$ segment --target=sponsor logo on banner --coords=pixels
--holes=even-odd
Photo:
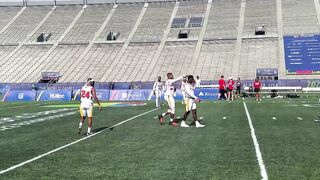
[[[51,94],[49,95],[50,99],[64,99],[65,98],[65,94]]]
[[[22,92],[20,93],[18,93],[18,98],[19,100],[23,100],[24,96],[24,93]]]
[[[101,99],[102,97],[102,93],[100,92],[96,92],[96,95],[98,99]]]
[[[1,100],[6,101],[35,101],[36,91],[28,90],[8,90],[4,95],[3,99]]]

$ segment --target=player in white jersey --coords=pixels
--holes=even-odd
[[[94,81],[91,79],[93,78],[88,78],[87,83],[81,88],[80,97],[81,95],[80,114],[81,118],[80,120],[78,132],[80,135],[82,127],[84,121],[87,116],[88,120],[88,126],[87,135],[89,135],[91,134],[92,122],[93,100],[91,99],[94,99],[98,105],[99,107],[99,111],[103,110],[102,109],[102,107],[96,95],[96,92],[94,88]]]
[[[185,87],[187,83],[187,79],[185,78],[183,78],[181,85],[181,92],[183,97],[182,104],[185,104],[186,99],[185,88]]]
[[[176,119],[176,121],[178,120],[182,120],[181,125],[181,127],[189,127],[189,125],[187,125],[185,121],[187,118],[190,112],[192,111],[193,118],[195,123],[196,127],[203,127],[206,125],[200,124],[200,123],[197,118],[197,114],[196,103],[197,103],[201,101],[198,97],[195,96],[194,91],[196,82],[195,81],[193,76],[189,74],[188,78],[188,82],[185,86],[186,100],[186,111],[182,119]]]
[[[163,88],[164,90],[163,83],[161,81],[161,76],[158,76],[158,81],[155,82],[153,86],[153,93],[156,97],[156,108],[160,108],[161,92],[162,94]]]
[[[175,83],[183,78],[184,77],[180,77],[176,79],[174,79],[174,77],[172,73],[167,73],[167,80],[165,83],[165,92],[164,99],[167,101],[169,108],[166,112],[158,116],[161,125],[162,124],[164,123],[164,116],[169,115],[170,115],[170,125],[176,126],[178,125],[177,123],[172,120],[174,120],[175,110],[175,105],[174,94],[175,90],[174,83]]]

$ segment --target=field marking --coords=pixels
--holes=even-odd
[[[252,123],[251,117],[248,110],[245,102],[243,100],[243,103],[246,113],[248,121],[251,131],[251,135],[254,145],[256,153],[256,155],[260,169],[260,175],[261,173],[262,180],[268,180],[268,177],[265,165],[263,161],[262,154],[260,150],[259,144],[255,133],[255,130]]]
[[[0,110],[13,109],[23,107],[31,106],[35,106],[42,105],[40,103],[38,104],[34,104],[22,105],[16,106],[6,107],[0,108]]]
[[[0,132],[3,131],[11,129],[18,128],[24,126],[25,126],[36,123],[47,121],[55,119],[60,118],[67,116],[73,115],[77,113],[76,111],[72,111],[70,112],[64,112],[60,114],[50,115],[52,116],[43,117],[35,119],[27,120],[28,121],[23,121],[15,123],[2,126],[0,126]]]
[[[0,118],[0,124],[11,123],[11,122],[27,120],[28,119],[36,118],[42,116],[50,115],[64,112],[76,110],[75,108],[61,108],[63,109],[58,109],[43,111],[31,113],[25,113],[11,117],[6,117]]]
[[[154,111],[158,110],[157,108],[155,109],[153,109],[140,114],[132,117],[123,121],[113,125],[109,127],[91,135],[87,136],[77,140],[65,145],[58,148],[52,150],[46,153],[40,155],[28,160],[10,167],[4,170],[2,170],[0,171],[0,175],[4,174],[4,173],[8,172],[25,165],[42,158],[58,151],[63,149],[80,142],[92,137],[101,133],[109,129],[111,129],[120,125],[127,122],[144,115]]]

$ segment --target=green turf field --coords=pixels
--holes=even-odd
[[[125,107],[119,106],[115,107],[105,102],[103,111],[99,112],[95,108],[93,128],[97,134],[90,137],[77,134],[79,116],[74,102],[62,103],[51,102],[47,103],[0,103],[0,172],[12,167],[12,169],[0,175],[0,180],[11,179],[138,179],[205,179],[210,180],[219,179],[223,180],[230,179],[261,179],[261,172],[248,120],[244,106],[245,101],[248,110],[259,146],[266,172],[269,179],[320,179],[320,122],[314,122],[315,118],[320,115],[320,110],[319,96],[312,96],[308,98],[292,99],[266,99],[259,103],[250,98],[244,100],[240,99],[233,102],[217,101],[204,101],[198,105],[199,117],[203,117],[206,127],[201,129],[194,126],[189,128],[173,127],[166,125],[160,125],[154,117],[167,109],[154,110],[154,102],[149,102],[145,105]],[[177,102],[177,116],[182,116],[185,107]],[[38,158],[19,167],[15,166],[36,157]],[[109,127],[128,119],[128,121],[115,127]],[[135,118],[131,117],[145,113],[145,114]],[[68,144],[66,148],[56,149]],[[57,151],[48,154],[52,149]],[[187,123],[191,123],[190,116]]]

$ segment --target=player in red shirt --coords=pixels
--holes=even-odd
[[[227,97],[226,94],[226,90],[225,92],[226,88],[226,82],[224,81],[224,77],[222,74],[221,77],[219,81],[218,80],[219,85],[219,89],[218,98],[220,101],[222,97],[223,98],[225,99]]]
[[[260,95],[260,91],[262,86],[262,83],[260,82],[258,77],[257,77],[254,82],[253,84],[256,100],[257,101],[261,101]]]
[[[232,77],[230,77],[227,83],[227,97],[228,95],[227,100],[232,100],[233,102],[234,96],[234,87],[235,83]]]

